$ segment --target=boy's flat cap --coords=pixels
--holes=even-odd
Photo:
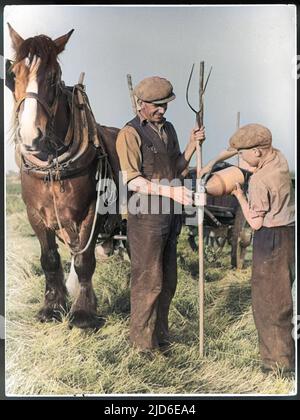
[[[248,124],[238,129],[232,136],[229,141],[230,146],[228,150],[248,149],[256,147],[267,147],[271,146],[272,142],[272,136],[271,131],[267,128],[259,124]]]
[[[135,88],[133,92],[135,96],[145,102],[157,104],[162,104],[167,103],[175,99],[175,95],[173,91],[173,87],[171,83],[167,79],[156,76],[152,77],[146,78],[139,83]]]

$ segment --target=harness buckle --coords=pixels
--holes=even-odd
[[[60,193],[64,193],[65,191],[64,180],[60,180]]]
[[[50,181],[50,172],[51,171],[47,172],[46,173],[43,180],[44,184],[48,184]]]

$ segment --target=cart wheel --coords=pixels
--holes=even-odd
[[[221,249],[223,249],[224,246],[226,242],[227,238],[221,237],[217,237],[215,238],[217,246]]]
[[[198,248],[198,247],[195,240],[195,233],[193,228],[189,227],[188,242],[192,250],[193,251],[195,252]]]
[[[248,224],[244,216],[241,208],[239,207],[236,212],[234,225],[232,230],[231,241],[230,239],[231,247],[231,265],[235,268],[242,269],[244,266],[245,259],[247,248],[250,245],[252,237],[252,233]]]
[[[207,247],[209,244],[210,239],[209,234],[205,234],[204,237],[204,242]]]

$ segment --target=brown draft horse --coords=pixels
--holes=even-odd
[[[41,264],[45,274],[46,283],[44,304],[38,314],[38,319],[43,322],[61,319],[61,314],[67,311],[67,289],[74,298],[69,315],[70,325],[82,328],[96,328],[103,322],[96,312],[97,303],[92,284],[92,278],[95,268],[95,248],[98,232],[111,232],[118,226],[120,219],[118,215],[99,215],[96,209],[97,185],[96,175],[102,177],[104,172],[117,181],[119,166],[115,145],[118,129],[101,126],[96,124],[82,84],[68,89],[61,80],[61,71],[57,57],[64,49],[73,31],[54,40],[42,34],[25,40],[8,24],[15,56],[6,85],[12,90],[16,103],[16,156],[20,166],[22,194],[26,207],[29,221],[40,243],[41,249]],[[71,272],[66,284],[56,241],[57,237],[62,240],[69,246],[72,256]]]

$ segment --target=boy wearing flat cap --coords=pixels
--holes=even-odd
[[[253,174],[250,179],[248,195],[248,200],[239,185],[233,193],[239,201],[245,217],[250,226],[254,229],[252,280],[252,307],[259,338],[259,348],[262,361],[262,370],[268,372],[278,367],[287,372],[292,372],[294,368],[294,348],[295,344],[292,335],[292,328],[293,306],[291,288],[294,277],[295,212],[293,187],[290,179],[288,163],[280,151],[272,147],[272,133],[265,127],[258,124],[248,124],[238,130],[230,139],[230,148],[226,151],[222,152],[218,159],[211,162],[208,167],[227,154],[232,156],[238,152],[241,157],[252,169]]]
[[[196,148],[196,141],[203,142],[205,138],[204,128],[193,130],[184,153],[181,154],[175,128],[164,117],[169,102],[175,99],[172,85],[168,80],[158,77],[150,77],[143,80],[135,87],[134,92],[138,110],[136,117],[125,125],[118,136],[116,145],[124,180],[131,192],[128,207],[128,218],[127,229],[131,260],[131,305],[130,338],[132,343],[143,352],[152,354],[154,349],[165,351],[170,341],[169,335],[168,318],[170,304],[175,292],[177,282],[176,249],[179,230],[178,216],[174,212],[175,202],[185,205],[192,205],[192,192],[181,185],[170,186],[170,182],[179,177],[187,166]],[[137,203],[137,208],[131,209],[130,202]],[[162,185],[162,180],[168,181],[169,185]]]

